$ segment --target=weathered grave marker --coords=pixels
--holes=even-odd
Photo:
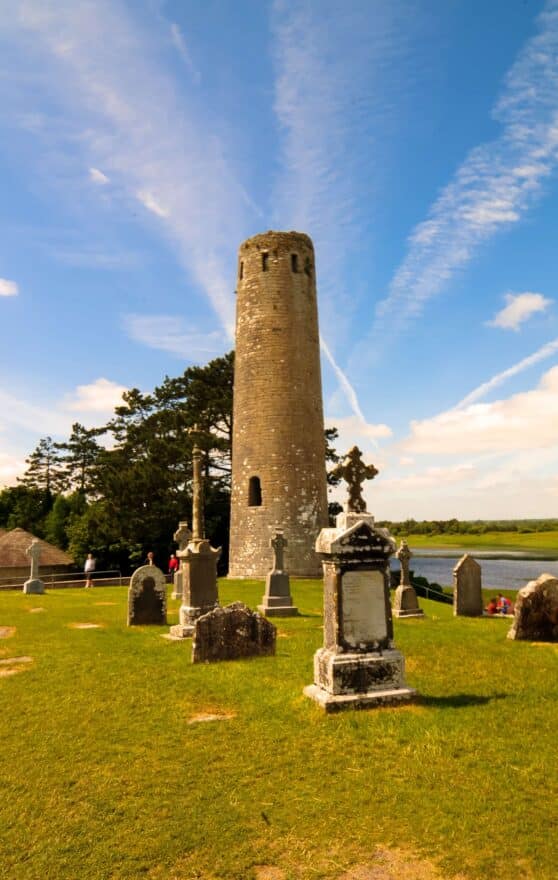
[[[400,583],[395,592],[393,610],[393,615],[398,618],[405,617],[424,617],[424,613],[419,606],[416,592],[410,581],[409,565],[412,555],[406,541],[402,540],[399,548],[395,555],[399,559],[401,568]]]
[[[254,612],[243,603],[235,602],[228,606],[215,608],[196,620],[193,642],[192,659],[194,663],[236,659],[253,656],[266,656],[275,654],[276,638],[276,627],[258,613]]]
[[[513,625],[506,636],[511,639],[554,642],[558,642],[558,578],[549,574],[542,574],[537,579],[530,582],[517,592],[515,607],[515,615]]]
[[[274,537],[270,541],[270,546],[273,551],[273,567],[266,577],[266,587],[262,602],[258,608],[259,612],[269,617],[276,616],[294,616],[298,614],[298,609],[293,605],[290,590],[290,583],[289,574],[285,569],[284,554],[289,542],[284,538],[282,529],[276,528]]]
[[[453,569],[454,581],[454,589],[453,593],[454,603],[454,616],[483,616],[482,582],[481,567],[470,555],[465,554]]]
[[[29,547],[25,551],[31,562],[30,572],[30,576],[23,586],[23,593],[28,594],[43,594],[45,591],[44,583],[39,577],[39,562],[41,554],[41,547],[39,539],[34,539]]]
[[[166,625],[166,585],[164,573],[156,565],[144,565],[137,569],[132,575],[128,592],[128,625]]]

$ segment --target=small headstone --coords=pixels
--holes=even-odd
[[[415,589],[411,583],[409,565],[412,555],[406,541],[402,540],[399,548],[395,555],[399,559],[401,568],[400,578],[400,582],[395,592],[393,609],[393,615],[398,618],[405,617],[424,617],[424,612],[420,609]]]
[[[270,542],[274,557],[272,570],[267,574],[265,593],[261,604],[258,608],[259,612],[269,617],[278,616],[284,617],[298,615],[298,609],[293,605],[290,590],[290,581],[288,572],[284,570],[284,552],[288,544],[281,529],[276,529],[275,535]]]
[[[454,615],[475,617],[483,615],[482,579],[481,572],[481,566],[469,555],[465,554],[453,569],[454,581],[453,597],[454,601]]]
[[[404,656],[395,648],[389,590],[390,586],[389,557],[395,552],[395,543],[388,531],[375,525],[373,516],[367,513],[361,490],[362,480],[373,478],[377,472],[376,467],[363,465],[359,448],[355,446],[336,471],[349,483],[349,495],[344,512],[337,516],[335,528],[322,529],[316,543],[316,551],[321,555],[324,571],[324,645],[314,656],[314,683],[303,690],[327,712],[350,708],[355,709],[409,701],[417,694],[406,686],[404,675]]]
[[[151,564],[142,566],[135,571],[132,575],[128,592],[128,625],[166,625],[166,585],[164,573],[156,566]]]
[[[180,521],[178,527],[173,536],[174,540],[178,545],[178,553],[176,554],[179,561],[179,566],[178,570],[174,572],[173,579],[173,590],[171,596],[172,599],[182,599],[183,595],[183,564],[181,555],[186,548],[193,534],[188,526],[187,521]]]
[[[41,546],[38,539],[33,539],[32,543],[25,551],[31,562],[30,572],[30,576],[23,586],[23,593],[28,594],[43,594],[45,591],[44,583],[39,577],[39,561],[41,553]]]
[[[236,602],[224,607],[218,607],[200,617],[196,620],[193,640],[192,663],[210,662],[236,659],[253,656],[266,656],[275,654],[276,642],[276,627],[258,613],[254,612],[243,603]]]
[[[516,600],[514,621],[507,635],[510,639],[553,642],[558,642],[558,578],[549,574],[543,574],[518,591]]]

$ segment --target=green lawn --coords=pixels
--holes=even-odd
[[[551,531],[547,532],[531,533],[524,534],[516,532],[488,532],[482,535],[462,534],[445,534],[432,536],[413,534],[406,536],[408,543],[414,547],[438,549],[471,548],[476,548],[485,550],[518,551],[535,554],[549,552],[558,556],[558,531]]]
[[[439,865],[441,878],[556,878],[558,827],[556,740],[558,684],[558,646],[511,642],[504,638],[510,623],[499,619],[453,619],[451,607],[421,600],[427,620],[396,620],[396,642],[407,658],[407,681],[422,694],[418,705],[325,716],[301,691],[312,679],[312,656],[321,643],[321,583],[294,581],[291,588],[302,617],[280,621],[276,657],[208,665],[190,665],[190,643],[164,640],[162,627],[126,628],[126,588],[51,591],[45,596],[0,593],[0,626],[16,626],[15,636],[0,640],[0,658],[32,656],[19,674],[0,678],[0,877],[9,880],[211,880],[224,878],[342,878],[351,866],[371,864],[377,847],[403,847],[419,859]],[[224,581],[220,584],[222,603],[242,598],[254,607],[262,595],[261,583]],[[228,720],[188,724],[199,713],[231,714]],[[100,622],[103,628],[81,630],[68,627],[77,622]],[[178,601],[170,601],[169,623],[177,620]],[[275,874],[255,871],[261,864],[276,868]],[[404,877],[439,877],[430,873],[400,874]]]

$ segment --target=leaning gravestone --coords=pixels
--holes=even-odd
[[[156,565],[146,565],[137,569],[132,575],[128,592],[128,625],[166,625],[166,585],[164,573]]]
[[[26,555],[31,559],[30,576],[23,586],[23,593],[28,594],[43,594],[45,591],[44,583],[39,577],[39,561],[41,553],[41,546],[38,539],[33,539],[32,543],[26,550]]]
[[[548,574],[543,574],[518,591],[515,606],[515,617],[512,626],[507,635],[510,639],[554,642],[558,642],[558,578]]]
[[[402,540],[399,549],[395,555],[399,559],[401,568],[400,578],[400,582],[395,592],[393,610],[393,615],[398,618],[403,617],[424,617],[424,613],[419,606],[416,592],[411,583],[409,565],[412,554],[406,542]]]
[[[293,604],[290,589],[290,581],[288,572],[284,569],[284,551],[288,544],[281,529],[276,529],[275,535],[270,542],[274,557],[272,570],[266,576],[266,587],[262,603],[258,608],[259,612],[269,617],[276,616],[297,616],[298,610]]]
[[[454,589],[453,593],[454,603],[454,615],[475,617],[483,615],[482,581],[481,566],[469,555],[465,554],[453,569],[454,581]]]
[[[196,619],[193,641],[192,662],[196,663],[236,659],[253,656],[267,656],[275,654],[276,642],[276,627],[258,613],[254,612],[243,603],[236,602],[224,607],[218,607]]]
[[[407,687],[404,678],[404,656],[394,646],[390,594],[389,557],[395,552],[395,542],[387,530],[375,526],[373,516],[367,513],[360,487],[364,479],[371,479],[377,472],[373,466],[364,466],[359,448],[354,447],[337,470],[349,485],[349,496],[344,512],[337,515],[336,528],[322,529],[316,543],[316,550],[322,557],[324,573],[324,646],[314,654],[314,684],[304,688],[304,693],[313,699],[327,712],[348,708],[355,709],[410,701],[417,692]]]

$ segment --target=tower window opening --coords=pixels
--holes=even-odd
[[[312,275],[312,263],[310,257],[306,257],[304,267],[304,271],[310,278]]]
[[[298,255],[296,254],[291,254],[291,269],[293,273],[298,273]]]
[[[268,252],[262,252],[262,271],[268,271],[268,260],[269,256]]]
[[[243,278],[243,273],[244,265],[243,261],[240,261],[239,270],[239,279],[242,280]]]
[[[251,476],[249,482],[249,494],[248,502],[249,506],[262,506],[262,495],[260,478],[256,476]]]

